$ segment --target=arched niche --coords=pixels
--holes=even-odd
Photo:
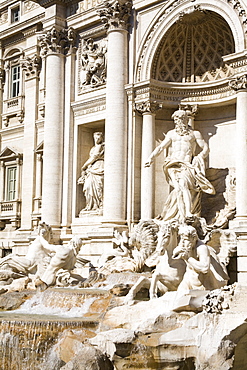
[[[159,53],[164,45],[165,41],[169,36],[172,29],[178,29],[180,23],[180,27],[184,27],[183,40],[186,39],[185,29],[185,25],[182,26],[183,23],[198,23],[203,22],[212,24],[211,15],[216,23],[213,28],[218,28],[218,20],[224,27],[225,31],[228,36],[230,35],[231,42],[234,46],[234,52],[239,52],[245,49],[246,44],[245,37],[245,24],[241,16],[231,4],[220,0],[211,4],[202,2],[200,0],[196,6],[187,1],[180,3],[176,6],[171,4],[171,2],[165,4],[163,8],[159,12],[154,19],[147,30],[142,40],[138,53],[136,72],[136,82],[148,80],[154,78],[153,71],[157,66],[153,65],[157,62],[157,53]],[[233,49],[225,45],[222,52],[219,54],[225,55]],[[206,30],[207,26],[204,26],[204,31]],[[245,8],[241,10],[245,13]]]
[[[231,30],[227,23],[221,16],[214,12],[210,11],[196,11],[192,13],[183,15],[180,20],[172,25],[161,42],[155,53],[152,65],[151,74],[151,78],[159,81],[181,83],[200,83],[214,81],[225,78],[230,77],[233,73],[229,65],[224,62],[222,56],[229,54],[233,54],[235,50],[234,38]]]

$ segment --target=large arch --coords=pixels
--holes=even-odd
[[[173,2],[170,2],[163,7],[156,16],[146,32],[140,45],[138,52],[137,64],[135,78],[137,82],[148,80],[152,77],[152,71],[153,61],[158,48],[161,44],[163,39],[169,30],[183,15],[190,14],[196,11],[209,11],[217,14],[225,20],[229,27],[233,36],[235,47],[235,52],[243,51],[246,45],[244,24],[243,21],[243,17],[241,18],[239,14],[240,10],[236,11],[231,4],[227,3],[224,1],[220,0],[216,3],[211,4],[202,0],[198,2],[196,6],[190,2],[186,1],[177,5]],[[245,9],[242,9],[242,13],[245,13]]]

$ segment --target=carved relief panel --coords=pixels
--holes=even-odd
[[[79,72],[79,91],[82,92],[85,88],[90,87],[96,87],[105,84],[106,80],[106,65],[107,45],[106,40],[95,41],[91,38],[87,39],[82,39],[81,41],[79,53],[80,53]]]

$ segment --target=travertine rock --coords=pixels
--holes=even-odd
[[[113,370],[114,368],[113,364],[112,363],[108,358],[108,357],[101,352],[101,351],[96,348],[92,347],[88,345],[89,346],[84,346],[84,348],[70,361],[64,366],[60,369],[63,370]]]

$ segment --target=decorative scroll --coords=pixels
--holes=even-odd
[[[247,74],[240,76],[233,79],[229,81],[229,85],[232,89],[236,91],[240,90],[247,89]]]

